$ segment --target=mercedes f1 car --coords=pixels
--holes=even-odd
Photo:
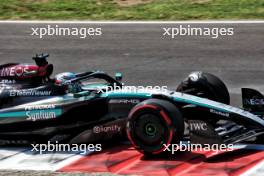
[[[32,72],[28,70],[24,72],[9,71],[3,76],[15,74],[15,78],[21,74],[27,76],[33,74],[37,80],[42,79],[34,85],[26,80],[28,88],[2,84],[0,91],[1,108],[0,113],[0,144],[5,145],[22,145],[45,142],[76,143],[92,143],[98,141],[103,141],[117,137],[126,136],[137,150],[146,154],[158,154],[164,152],[164,144],[176,143],[186,138],[192,142],[207,143],[220,143],[257,142],[264,133],[264,121],[262,117],[264,100],[262,94],[252,89],[242,89],[243,105],[245,109],[229,106],[230,100],[228,90],[223,82],[212,74],[200,72],[193,72],[179,85],[176,91],[156,91],[146,90],[134,91],[122,89],[124,85],[120,82],[122,77],[118,73],[115,78],[99,71],[75,74],[66,72],[59,74],[53,79],[49,78],[51,67],[43,73],[37,69]],[[118,125],[121,130],[116,129],[106,132],[104,130],[95,132],[94,127],[104,128]],[[194,123],[206,123],[206,130],[191,127]],[[47,94],[41,94],[41,91],[55,91]],[[13,67],[5,65],[2,69]],[[38,64],[41,67],[48,64]],[[23,80],[15,79],[23,82]]]

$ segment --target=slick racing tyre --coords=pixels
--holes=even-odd
[[[218,77],[214,75],[209,73],[198,72],[194,72],[190,74],[189,74],[187,78],[177,87],[176,91],[185,93],[197,96],[204,98],[206,98],[229,105],[230,103],[230,96],[227,88],[225,84]]]
[[[170,144],[178,144],[181,139],[182,139],[184,130],[184,121],[182,116],[180,112],[176,106],[169,102],[164,100],[156,99],[150,99],[140,103],[131,110],[128,120],[126,129],[128,137],[130,141],[135,148],[142,153],[146,155],[152,155],[157,154],[164,153],[166,147]]]

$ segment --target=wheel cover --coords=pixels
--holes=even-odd
[[[134,121],[130,121],[129,125],[128,136],[130,140],[135,147],[141,151],[149,152],[154,153],[159,153],[163,151],[164,145],[170,143],[172,139],[173,131],[174,131],[172,126],[168,123],[167,114],[165,119],[164,114],[165,116],[164,111],[156,110],[144,109],[143,111],[137,112],[136,111],[132,118],[133,120]]]

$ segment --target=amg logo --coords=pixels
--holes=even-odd
[[[264,99],[259,99],[255,98],[257,99],[244,99],[243,101],[244,105],[264,105]]]
[[[129,104],[136,104],[140,103],[140,100],[138,99],[114,99],[110,101],[110,103],[114,103]]]
[[[227,117],[229,117],[229,113],[222,112],[214,110],[215,109],[210,109],[210,112],[215,114]]]

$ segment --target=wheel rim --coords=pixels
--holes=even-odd
[[[133,120],[129,126],[130,132],[129,137],[133,144],[136,148],[142,151],[154,153],[158,151],[158,152],[162,152],[163,147],[164,149],[164,144],[166,144],[171,141],[171,137],[172,131],[171,127],[166,123],[162,117],[159,111],[153,111],[145,110],[142,112],[136,113],[135,118],[134,116]]]
[[[155,136],[157,132],[157,128],[155,124],[151,123],[147,123],[145,126],[145,133],[150,136]]]
[[[137,138],[145,145],[158,145],[163,139],[164,131],[164,127],[161,125],[162,123],[157,115],[153,114],[143,114],[139,116],[138,117],[134,123],[136,138]],[[150,130],[147,129],[150,128]]]

